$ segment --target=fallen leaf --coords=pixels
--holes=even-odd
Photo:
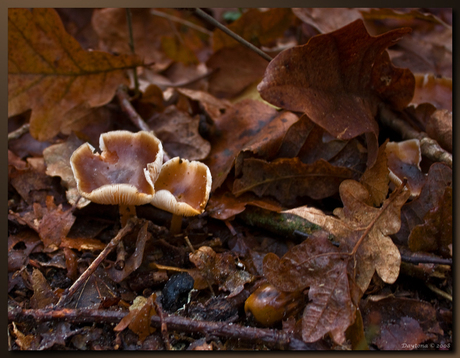
[[[452,243],[453,238],[452,215],[452,187],[446,187],[443,195],[430,211],[423,217],[424,223],[413,228],[408,239],[408,246],[413,251],[435,252],[445,257],[451,257],[449,247]]]
[[[53,183],[52,178],[46,175],[46,166],[43,158],[26,158],[26,166],[16,160],[12,163],[18,168],[24,168],[19,170],[15,169],[11,171],[9,177],[11,184],[25,201],[29,204],[45,201],[46,196],[53,193]]]
[[[346,180],[341,183],[339,190],[344,207],[335,209],[334,213],[335,217],[326,215],[317,209],[305,207],[297,208],[285,211],[299,216],[321,227],[335,236],[335,240],[339,240],[342,251],[351,253],[355,252],[355,258],[349,262],[354,280],[363,293],[367,290],[375,270],[385,283],[393,283],[399,275],[401,257],[398,249],[389,236],[399,231],[401,225],[400,210],[410,195],[409,191],[400,187],[385,200],[381,208],[375,208],[368,205],[370,194],[363,185],[353,180]]]
[[[146,298],[140,295],[134,300],[133,304],[130,308],[130,312],[114,327],[114,331],[118,332],[122,331],[127,327],[139,336],[139,341],[142,342],[145,340],[148,335],[155,332],[155,328],[151,327],[150,322],[152,316],[157,314],[154,306],[154,302],[156,298],[156,294],[155,293]]]
[[[102,106],[111,100],[119,84],[129,84],[125,75],[125,70],[142,64],[136,56],[129,55],[115,56],[104,52],[83,50],[76,40],[66,32],[58,15],[54,9],[37,8],[32,10],[16,8],[8,10],[8,36],[8,117],[32,109],[30,121],[30,133],[39,140],[47,140],[58,134],[62,127],[92,107]]]
[[[230,48],[226,47],[212,54],[210,58],[206,61],[207,68],[212,71],[209,80],[209,93],[219,98],[232,98],[240,94],[243,90],[262,77],[267,66],[268,62],[253,51],[241,45],[239,46]]]
[[[192,117],[188,114],[179,110],[174,106],[170,106],[164,111],[153,117],[147,122],[156,135],[162,142],[164,148],[170,157],[175,157],[177,156],[191,160],[202,160],[208,156],[211,148],[210,143],[201,137],[199,133],[199,117]]]
[[[405,245],[408,241],[410,234],[415,227],[424,223],[424,216],[432,209],[438,207],[441,200],[445,192],[445,188],[452,185],[452,169],[441,163],[435,163],[430,166],[425,183],[420,193],[419,197],[404,205],[401,211],[401,222],[402,220],[401,230],[395,235],[398,243]]]
[[[377,345],[380,349],[389,350],[394,350],[413,349],[418,345],[429,339],[436,341],[438,334],[443,334],[436,317],[436,311],[430,303],[414,299],[389,297],[381,300],[375,301],[368,299],[362,301],[360,305],[361,314],[362,313],[366,336],[369,342]]]
[[[46,174],[50,176],[57,176],[61,177],[61,184],[67,189],[66,196],[69,204],[74,205],[78,208],[82,208],[90,203],[90,201],[84,198],[82,198],[77,189],[73,172],[70,165],[70,157],[77,148],[85,142],[81,140],[72,133],[65,142],[53,145],[47,148],[43,152],[43,158],[46,164]]]
[[[278,203],[268,198],[257,198],[253,193],[245,193],[237,197],[234,196],[231,192],[222,190],[217,190],[209,199],[206,209],[207,214],[215,219],[224,220],[231,220],[236,215],[244,211],[247,205],[250,205],[273,211],[281,211],[282,209]]]
[[[427,102],[433,105],[438,109],[443,110],[452,111],[452,79],[443,77],[439,78],[431,74],[420,75],[415,75],[415,88],[414,95],[411,101],[412,104],[421,104]]]
[[[209,168],[213,177],[212,192],[224,182],[233,166],[235,158],[244,147],[248,143],[271,122],[275,120],[282,120],[283,117],[279,115],[275,109],[258,101],[248,99],[237,103],[228,110],[215,121],[215,135],[210,139],[211,147],[211,152],[204,162]]]
[[[204,108],[211,118],[215,120],[231,108],[231,103],[227,100],[223,99],[219,99],[204,91],[195,90],[184,88],[177,88],[178,92],[194,101],[198,101]]]
[[[54,304],[58,302],[58,296],[54,294],[48,282],[40,270],[34,268],[31,275],[29,276],[34,293],[30,300],[31,307],[35,309],[41,309]]]
[[[453,121],[452,112],[447,110],[436,110],[429,118],[425,128],[426,132],[429,137],[435,140],[439,143],[441,147],[452,153],[453,149]]]
[[[375,161],[377,153],[377,138],[379,130],[375,117],[379,102],[384,101],[396,109],[401,110],[409,104],[413,94],[414,78],[411,72],[393,67],[385,50],[411,29],[405,28],[391,31],[374,38],[368,34],[361,19],[333,32],[311,38],[307,44],[289,49],[284,51],[271,61],[258,88],[263,99],[279,107],[306,113],[311,120],[339,139],[346,140],[365,133],[369,152],[368,165],[372,165]]]
[[[346,256],[328,240],[328,233],[324,232],[316,233],[302,243],[291,248],[281,259],[272,253],[268,253],[263,260],[264,274],[268,281],[281,291],[294,292],[310,287],[308,294],[310,301],[305,308],[302,320],[302,337],[305,342],[313,342],[318,340],[330,331],[335,342],[341,345],[345,340],[345,330],[355,321],[355,308],[351,298],[347,268]]]
[[[282,36],[287,29],[294,24],[295,17],[290,8],[272,8],[264,11],[254,8],[243,13],[239,19],[231,23],[228,28],[232,31],[257,47],[264,46],[269,46],[272,41]],[[213,34],[213,51],[216,52],[225,47],[229,48],[239,46],[239,43],[219,29],[216,29]]]
[[[337,30],[358,19],[363,19],[359,9],[347,8],[295,8],[291,10],[303,22],[312,26],[320,33],[328,33]]]
[[[340,184],[344,180],[352,177],[352,172],[346,168],[335,167],[323,160],[319,160],[312,165],[304,164],[296,157],[292,158],[280,158],[270,162],[260,159],[250,158],[244,159],[241,170],[242,176],[234,181],[232,192],[236,197],[246,192],[251,191],[260,197],[265,196],[273,196],[284,205],[291,205],[298,197],[307,196],[313,199],[322,199],[330,196],[337,192]]]
[[[46,208],[42,208],[39,204],[34,204],[34,211],[36,217],[34,221],[36,229],[45,247],[44,252],[51,252],[57,250],[59,247],[62,239],[66,237],[75,220],[75,217],[71,209],[64,211],[62,205],[56,206],[54,203],[53,197],[48,197],[46,201]]]
[[[194,278],[194,289],[204,289],[214,284],[218,285],[220,290],[230,292],[229,297],[235,296],[243,290],[246,283],[251,283],[255,277],[245,270],[238,268],[236,262],[234,253],[229,251],[221,253],[216,253],[211,247],[203,246],[189,255],[190,261],[197,267],[187,271]]]
[[[379,152],[375,164],[371,167],[366,169],[366,170],[360,179],[360,183],[367,189],[370,195],[370,201],[368,204],[378,207],[382,204],[388,193],[388,185],[389,179],[388,162],[386,152],[386,148],[388,143],[388,139],[379,149]]]

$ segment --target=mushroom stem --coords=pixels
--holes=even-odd
[[[121,223],[121,227],[124,227],[130,218],[136,217],[136,209],[134,205],[124,205],[120,204],[119,207],[120,219]]]
[[[178,215],[174,214],[172,216],[170,227],[170,232],[172,235],[176,235],[180,233],[182,224],[182,215]]]

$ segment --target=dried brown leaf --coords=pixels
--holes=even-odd
[[[275,109],[258,101],[248,99],[237,103],[233,106],[215,121],[215,135],[210,139],[211,145],[211,151],[208,157],[204,162],[210,169],[213,179],[212,189],[213,191],[223,183],[231,169],[238,154],[245,146],[253,140],[254,136],[258,135],[273,121],[278,121],[280,126],[285,122],[283,114],[279,115]]]
[[[370,195],[370,201],[368,204],[378,207],[382,204],[388,193],[388,185],[389,179],[388,162],[386,152],[385,152],[388,141],[388,139],[379,149],[378,155],[375,164],[371,167],[366,169],[366,170],[360,179],[360,183],[367,189]]]
[[[345,180],[340,186],[339,190],[344,207],[334,210],[335,217],[326,215],[317,209],[303,207],[289,210],[284,212],[295,214],[320,226],[334,235],[341,244],[341,249],[351,253],[355,250],[355,259],[351,260],[353,276],[362,292],[365,292],[375,271],[377,272],[384,282],[392,283],[398,278],[401,258],[399,251],[389,236],[397,232],[401,226],[400,209],[409,197],[410,192],[400,187],[385,200],[381,208],[375,208],[366,204],[370,198],[370,194],[362,184],[352,180]]]
[[[148,122],[151,129],[154,130],[156,136],[162,141],[164,149],[171,158],[177,156],[191,160],[201,160],[207,157],[211,148],[210,143],[202,138],[199,133],[199,117],[192,117],[188,114],[179,110],[174,106],[170,106],[163,112],[151,118]]]
[[[290,8],[274,8],[263,11],[259,9],[253,8],[243,13],[240,18],[228,26],[229,29],[254,45],[258,47],[263,46],[269,46],[273,41],[282,36],[287,29],[294,24],[295,18]],[[234,47],[239,45],[239,43],[219,29],[215,29],[213,36],[213,51],[216,52],[225,47]]]
[[[102,106],[111,100],[119,84],[128,84],[124,70],[143,64],[136,56],[128,55],[115,56],[104,52],[83,50],[76,40],[66,32],[58,14],[52,9],[39,8],[31,10],[18,8],[8,10],[9,31],[8,46],[8,115],[11,116],[32,109],[30,121],[30,133],[39,140],[46,140],[58,134],[62,127],[80,117],[92,107]]]
[[[342,28],[330,33],[313,37],[306,45],[298,46],[284,51],[271,61],[258,88],[263,98],[274,105],[294,111],[304,112],[316,123],[337,138],[347,140],[367,132],[369,156],[368,164],[372,165],[375,161],[377,153],[377,138],[379,130],[378,125],[374,118],[379,102],[383,100],[393,107],[401,110],[409,104],[413,94],[414,78],[411,72],[393,67],[385,49],[411,30],[407,28],[395,30],[373,37],[368,34],[361,19],[357,20]]]
[[[41,309],[53,304],[57,303],[59,297],[52,291],[48,282],[40,270],[34,268],[32,273],[30,276],[31,285],[32,285],[34,293],[30,300],[31,307],[35,309]]]
[[[409,248],[413,251],[435,252],[445,257],[451,257],[449,246],[452,244],[453,237],[452,214],[452,187],[446,187],[443,195],[430,211],[424,216],[424,223],[415,227],[411,232],[408,241]]]
[[[72,205],[76,205],[77,208],[81,208],[89,204],[89,200],[82,198],[77,189],[75,179],[70,164],[70,158],[73,153],[84,141],[81,140],[72,133],[65,142],[53,145],[47,148],[43,152],[43,157],[47,167],[46,174],[50,176],[57,176],[61,177],[61,184],[67,189],[66,194],[68,202]]]
[[[280,158],[270,162],[261,159],[249,158],[244,160],[241,171],[243,175],[234,181],[233,189],[233,193],[236,197],[250,190],[260,197],[265,196],[274,196],[278,201],[284,205],[291,205],[298,197],[307,196],[314,199],[322,199],[330,196],[336,193],[340,184],[343,180],[351,178],[353,173],[349,169],[345,168],[335,167],[324,160],[319,160],[311,165],[302,163],[297,157],[292,158]]]
[[[310,287],[308,295],[311,301],[305,309],[302,321],[302,337],[305,342],[315,342],[329,332],[332,334],[334,341],[340,344],[345,341],[345,331],[353,322],[355,318],[355,309],[351,298],[347,267],[346,254],[341,253],[339,249],[330,243],[326,231],[321,234],[317,234],[300,244],[290,249],[281,259],[271,252],[264,257],[264,274],[270,283],[282,291],[295,292]]]

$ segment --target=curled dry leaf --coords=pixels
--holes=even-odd
[[[61,128],[88,111],[90,107],[102,106],[111,100],[119,84],[129,84],[124,70],[143,64],[138,57],[130,55],[115,56],[104,52],[83,50],[76,40],[66,32],[58,14],[53,9],[37,8],[32,10],[15,8],[8,10],[8,117],[32,109],[30,121],[30,133],[39,140],[47,140],[58,134]]]
[[[361,19],[357,20],[342,28],[330,33],[313,37],[307,44],[289,49],[284,51],[271,61],[258,88],[263,99],[277,106],[290,110],[304,112],[316,123],[337,138],[346,140],[365,133],[369,152],[368,165],[375,163],[377,152],[377,138],[379,130],[375,117],[378,104],[382,101],[389,103],[393,108],[401,110],[408,105],[412,97],[414,88],[414,77],[410,71],[393,67],[385,50],[405,34],[411,32],[409,28],[397,29],[375,37],[369,35]]]

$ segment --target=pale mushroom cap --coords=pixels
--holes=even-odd
[[[203,163],[196,161],[190,161],[176,157],[163,164],[160,174],[155,184],[156,192],[150,204],[176,215],[189,216],[197,215],[203,212],[208,201],[212,183],[212,178],[209,168]]]
[[[117,205],[142,205],[150,202],[155,192],[154,183],[160,172],[163,159],[163,150],[161,142],[151,133],[144,131],[133,133],[126,131],[112,131],[101,135],[100,140],[101,154],[94,152],[94,148],[88,143],[83,144],[72,154],[70,162],[76,181],[78,190],[82,196],[96,203]]]

